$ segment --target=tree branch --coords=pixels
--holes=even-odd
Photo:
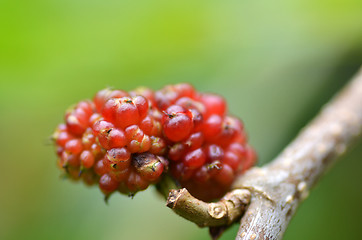
[[[202,227],[227,226],[240,218],[250,200],[250,191],[243,189],[237,189],[228,193],[219,201],[215,203],[206,203],[193,197],[186,188],[184,188],[177,190],[170,190],[166,205],[181,216],[197,224],[198,226]]]
[[[362,69],[355,77],[321,112],[273,162],[261,168],[254,167],[236,180],[233,186],[234,190],[227,194],[218,203],[205,203],[191,196],[186,189],[176,190],[171,190],[167,202],[167,206],[173,209],[178,214],[202,227],[207,226],[211,227],[228,225],[239,218],[248,207],[241,221],[240,228],[236,240],[281,239],[290,221],[301,201],[307,197],[310,189],[333,163],[335,159],[344,153],[354,140],[361,136],[362,126]]]
[[[251,202],[241,221],[240,228],[236,240],[275,239],[281,239],[290,221],[301,201],[307,197],[311,187],[317,183],[319,179],[332,164],[336,158],[343,154],[350,145],[361,135],[362,127],[362,68],[355,77],[329,104],[325,106],[321,112],[296,138],[276,159],[269,164],[261,168],[253,168],[235,182],[233,187],[237,189],[248,189],[251,193]]]

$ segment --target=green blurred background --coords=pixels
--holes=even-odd
[[[104,204],[102,195],[97,188],[89,188],[60,179],[53,147],[48,140],[55,126],[62,120],[64,110],[70,105],[82,99],[89,98],[98,90],[107,86],[130,90],[141,84],[156,89],[166,84],[188,81],[201,91],[216,92],[225,96],[229,103],[229,110],[244,120],[251,142],[259,152],[261,165],[275,157],[320,108],[357,70],[362,62],[362,2],[358,0],[344,0],[246,1],[240,0],[228,1],[186,1],[56,0],[0,0],[0,199],[0,239],[208,239],[207,229],[201,229],[172,213],[152,189],[137,195],[133,200],[121,195],[112,196],[108,205]],[[300,208],[285,235],[285,239],[359,239],[362,217],[362,145],[360,141],[322,180]],[[237,231],[236,224],[221,239],[233,239]]]

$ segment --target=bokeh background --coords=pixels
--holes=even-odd
[[[215,92],[225,96],[229,103],[229,111],[243,119],[253,145],[258,151],[261,165],[275,157],[320,108],[357,70],[362,62],[362,2],[358,0],[300,0],[290,1],[274,0],[177,1],[155,0],[151,1],[95,0],[0,0],[0,239],[69,239],[106,239],[208,239],[207,229],[201,229],[172,213],[161,198],[151,189],[138,194],[134,199],[119,195],[112,196],[108,205],[103,202],[103,196],[97,188],[89,188],[60,179],[60,173],[55,164],[56,158],[49,138],[56,125],[63,120],[64,109],[82,99],[91,98],[96,91],[107,86],[128,90],[143,85],[157,89],[168,83],[189,82],[201,91]],[[359,239],[362,215],[362,145],[360,141],[322,180],[311,193],[310,198],[302,204],[285,235],[285,239]],[[221,239],[233,239],[238,228],[235,224]]]

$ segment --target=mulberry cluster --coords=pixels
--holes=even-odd
[[[186,187],[195,197],[207,201],[221,197],[230,187],[236,176],[251,167],[256,162],[256,155],[253,149],[248,145],[242,122],[237,118],[226,115],[227,109],[226,102],[222,97],[212,94],[199,93],[189,84],[168,85],[160,90],[155,92],[147,88],[141,88],[128,92],[117,90],[105,89],[98,92],[92,101],[81,101],[65,113],[65,124],[60,124],[53,135],[59,158],[58,165],[65,170],[71,179],[78,180],[82,179],[85,183],[90,185],[98,183],[101,190],[107,196],[116,191],[126,194],[132,194],[160,181],[162,173],[171,175],[182,187]]]

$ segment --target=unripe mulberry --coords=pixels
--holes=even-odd
[[[208,201],[219,198],[229,190],[232,183],[237,175],[241,174],[251,167],[256,161],[256,152],[247,144],[247,139],[242,122],[235,117],[227,115],[227,105],[224,98],[215,94],[199,93],[189,84],[183,83],[174,85],[169,85],[160,90],[156,91],[146,88],[141,88],[128,92],[121,90],[106,89],[99,91],[92,100],[82,101],[67,111],[65,115],[65,124],[60,124],[53,135],[59,165],[72,180],[81,180],[89,185],[97,183],[102,192],[107,196],[116,191],[125,194],[134,194],[161,180],[163,174],[169,174],[183,187],[187,187],[191,194],[203,200]]]

